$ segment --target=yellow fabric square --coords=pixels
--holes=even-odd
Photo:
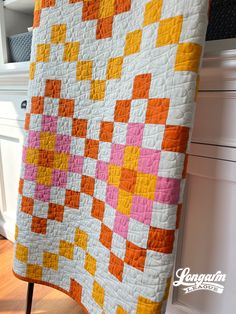
[[[154,200],[157,181],[157,177],[153,175],[139,172],[137,174],[135,189],[135,194],[144,197],[148,199]]]
[[[37,45],[36,54],[36,61],[39,62],[47,62],[49,61],[50,53],[50,44],[39,44]]]
[[[117,307],[116,314],[128,314],[128,312],[123,309],[123,306],[122,308],[119,304]]]
[[[57,25],[53,25],[51,31],[51,41],[53,44],[57,44],[64,43],[66,39],[66,28],[67,30],[66,24],[59,24]]]
[[[38,161],[39,152],[38,149],[28,148],[26,152],[26,163],[28,164],[32,164],[37,165]]]
[[[68,169],[69,155],[64,153],[55,153],[54,156],[54,167],[57,169],[67,171]]]
[[[74,241],[76,246],[78,246],[84,250],[88,249],[87,248],[88,236],[88,234],[82,230],[78,228],[76,230],[75,237]]]
[[[34,62],[33,61],[30,65],[29,72],[29,79],[32,80],[34,79],[36,67],[36,63]]]
[[[103,308],[104,304],[104,298],[105,294],[104,289],[100,284],[95,281],[94,280],[93,286],[93,290],[92,294],[93,298],[98,305],[102,308]]]
[[[52,170],[51,168],[43,167],[38,167],[37,172],[37,182],[38,184],[47,185],[51,185],[52,181]]]
[[[132,204],[132,193],[130,193],[126,191],[120,189],[119,192],[118,197],[118,201],[117,210],[122,213],[126,215],[130,215],[131,208]]]
[[[77,64],[77,72],[76,76],[77,80],[91,80],[92,78],[92,74],[93,62],[91,61],[79,61]]]
[[[159,21],[161,16],[162,2],[164,1],[160,0],[153,0],[149,2],[148,2],[145,7],[144,19],[143,26],[147,26],[148,25]]]
[[[91,82],[91,86],[90,97],[91,100],[103,100],[105,96],[106,81],[104,80],[95,80]]]
[[[20,261],[24,263],[27,263],[28,259],[28,247],[24,246],[19,243],[17,243],[16,248],[16,258]]]
[[[26,273],[26,277],[29,278],[39,280],[43,279],[42,278],[42,267],[38,265],[30,264],[28,264],[27,267]]]
[[[84,268],[93,276],[95,275],[96,269],[96,259],[88,253],[86,253],[85,262]]]
[[[63,61],[70,62],[74,62],[78,60],[78,56],[79,52],[80,44],[79,42],[66,42],[64,46],[64,50]]]
[[[127,56],[136,53],[140,51],[140,47],[142,38],[142,31],[140,30],[136,30],[136,31],[128,33],[126,37],[125,47],[124,51],[124,55]]]
[[[60,240],[59,249],[59,254],[60,256],[64,256],[65,258],[73,260],[71,259],[73,259],[74,251],[74,247],[73,243],[70,243],[66,241],[62,240]]]
[[[198,44],[192,43],[182,43],[178,45],[176,58],[175,69],[177,71],[189,71],[198,72],[200,59],[202,51],[202,47]]]
[[[58,259],[59,259],[57,254],[49,252],[44,252],[43,255],[43,267],[48,268],[50,268],[56,271],[58,270]]]
[[[117,187],[119,187],[120,181],[121,171],[121,167],[114,165],[110,164],[112,165],[109,165],[108,174],[108,180],[109,184],[113,185]]]
[[[117,79],[121,78],[122,69],[123,61],[123,57],[116,57],[118,58],[113,58],[109,59],[108,63],[107,72],[107,76],[106,74],[107,79]]]
[[[157,43],[157,47],[173,44],[178,44],[179,42],[180,37],[182,28],[183,18],[182,16],[175,16],[177,17],[168,18],[160,21],[158,30]]]
[[[36,11],[41,9],[42,5],[42,0],[35,0],[35,9]]]
[[[131,146],[127,146],[125,147],[124,158],[124,167],[129,169],[136,170],[137,170],[138,166],[138,164],[140,153],[140,149],[139,147]]]
[[[16,241],[18,238],[19,233],[19,229],[18,225],[15,225],[15,237],[14,237]]]
[[[109,17],[114,15],[115,13],[115,0],[100,0],[99,11],[99,18],[101,19]]]
[[[136,314],[153,314],[153,313],[157,314],[161,314],[161,310],[162,304],[161,302],[155,302],[141,296],[138,299],[138,303],[137,307]]]
[[[40,149],[44,150],[53,151],[55,147],[56,138],[55,135],[49,132],[41,132],[40,135]]]

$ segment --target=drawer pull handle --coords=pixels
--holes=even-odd
[[[27,107],[27,101],[25,100],[23,101],[22,101],[21,105],[21,109],[26,109]]]

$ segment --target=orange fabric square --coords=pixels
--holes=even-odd
[[[41,10],[35,10],[34,13],[33,28],[39,27],[40,25]]]
[[[61,222],[63,221],[64,210],[64,206],[58,204],[50,203],[49,202],[48,215],[48,219],[55,220]]]
[[[166,124],[167,116],[168,118],[169,104],[169,99],[165,98],[161,98],[157,99],[149,99],[147,108],[146,117],[146,123],[155,124]]]
[[[56,2],[56,0],[42,0],[42,8],[51,7],[55,6]]]
[[[43,114],[44,108],[44,97],[40,96],[33,96],[31,99],[31,113],[36,114]]]
[[[82,291],[82,286],[77,282],[73,279],[71,279],[70,286],[70,294],[73,299],[79,303],[81,303]]]
[[[111,229],[106,226],[107,225],[102,224],[101,227],[100,237],[100,241],[106,248],[110,250],[111,248],[112,238],[112,234],[113,234]]]
[[[99,145],[99,141],[97,140],[90,139],[86,139],[85,146],[85,157],[89,157],[95,159],[99,158],[98,157]]]
[[[136,180],[137,176],[137,172],[136,171],[125,168],[122,168],[121,173],[120,183],[119,187],[124,190],[128,192],[129,192],[133,193],[135,189]]]
[[[82,175],[84,176],[82,176],[81,187],[81,192],[89,195],[93,196],[94,193],[95,179],[91,177],[87,176]]]
[[[97,28],[96,33],[96,39],[102,39],[107,38],[112,36],[112,30],[113,20],[113,16],[108,17],[104,18],[98,20]]]
[[[149,96],[149,92],[151,81],[151,74],[140,74],[142,75],[137,75],[134,80],[133,93],[132,97],[134,98],[132,99],[147,99]]]
[[[149,299],[145,298],[141,296],[138,297],[138,302],[137,307],[136,314],[152,314],[154,313],[159,314],[163,311],[161,311],[163,302],[155,302]]]
[[[122,281],[123,270],[124,266],[124,261],[123,261],[119,258],[116,256],[111,252],[110,255],[109,268],[109,272],[113,275],[120,281]]]
[[[72,128],[72,136],[78,137],[85,138],[87,133],[87,120],[83,119],[73,119]]]
[[[24,128],[25,130],[29,130],[30,120],[30,114],[28,113],[25,114],[25,119]]]
[[[150,227],[147,245],[147,249],[150,250],[157,251],[157,252],[169,254],[172,253],[173,247],[175,230],[159,229],[161,228]]]
[[[122,122],[127,123],[129,119],[131,106],[131,100],[118,100],[116,103],[115,111],[114,116],[114,121],[117,122]]]
[[[135,268],[139,270],[144,271],[144,268],[146,256],[146,249],[142,248],[139,247],[127,240],[126,243],[126,252],[124,262]]]
[[[39,156],[38,165],[41,166],[52,168],[53,167],[54,157],[54,153],[53,151],[39,150]]]
[[[23,193],[23,191],[24,181],[21,177],[19,181],[18,191],[21,196]]]
[[[60,99],[59,104],[59,110],[58,115],[64,117],[73,117],[74,111],[74,100],[70,99]]]
[[[33,216],[32,218],[31,231],[35,233],[42,234],[46,234],[47,224],[47,219]]]
[[[112,139],[114,126],[113,122],[107,122],[103,121],[101,122],[100,135],[100,140],[104,142],[112,142]]]
[[[131,0],[116,0],[115,9],[115,14],[118,14],[129,11],[131,7]]]
[[[84,21],[89,20],[98,19],[99,7],[100,2],[97,0],[86,0],[88,1],[84,1],[83,3],[82,20]]]
[[[56,98],[60,98],[61,88],[61,80],[46,80],[45,95],[47,97]]]
[[[92,217],[99,219],[101,221],[103,220],[105,208],[105,203],[102,201],[95,198],[93,198],[92,212],[91,213]]]
[[[167,125],[165,129],[164,136],[162,144],[162,149],[166,151],[178,152],[183,153],[186,151],[189,137],[189,128],[184,126],[181,126]]]
[[[80,192],[71,190],[66,190],[65,199],[65,206],[72,208],[79,208],[80,196]]]
[[[25,197],[27,196],[22,196],[21,207],[21,211],[22,211],[30,215],[34,214],[33,213],[34,204],[34,200],[31,198]]]

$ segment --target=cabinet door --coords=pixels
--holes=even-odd
[[[203,290],[186,294],[183,290],[184,286],[172,288],[168,306],[167,314],[183,314],[187,313],[196,314],[218,314],[233,313],[236,305],[235,297],[236,293],[236,277],[235,268],[236,252],[235,248],[236,230],[235,226],[236,216],[235,206],[236,202],[236,163],[232,162],[195,156],[189,156],[188,173],[184,205],[185,211],[183,225],[179,235],[177,256],[174,274],[178,268],[190,267],[192,274],[196,273],[201,274],[213,274],[220,270],[222,273],[226,274],[226,280],[223,284],[225,288],[223,294],[219,294]]]
[[[23,139],[23,129],[25,110],[20,107],[23,100],[27,98],[25,92],[17,94],[13,92],[7,94],[7,95],[0,92],[0,165],[0,233],[12,241],[14,239],[15,221],[16,217],[17,201],[18,188],[20,173],[22,151]]]

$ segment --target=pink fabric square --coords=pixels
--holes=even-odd
[[[111,206],[114,208],[116,208],[118,203],[118,189],[115,187],[111,185],[109,185],[107,186],[106,195],[106,202]]]
[[[42,131],[49,132],[53,132],[54,134],[57,130],[57,117],[43,115],[42,118]]]
[[[155,200],[161,203],[170,204],[178,204],[179,199],[180,185],[181,180],[179,179],[172,178],[158,177],[157,182],[157,186],[155,196]]]
[[[96,178],[101,180],[103,181],[107,181],[108,177],[108,163],[107,163],[103,161],[97,161],[96,170]]]
[[[133,199],[131,211],[131,217],[136,220],[148,225],[150,225],[152,216],[152,213],[153,201],[139,196],[134,196]]]
[[[39,148],[40,146],[40,132],[34,131],[29,131],[28,134],[28,147],[33,148]]]
[[[138,171],[151,174],[157,175],[159,166],[160,156],[161,152],[157,150],[141,148],[140,153],[138,168]]]
[[[117,211],[116,214],[115,218],[113,231],[121,236],[126,239],[127,239],[128,230],[129,222],[129,217],[126,217],[128,216],[122,214]]]
[[[120,144],[112,144],[111,154],[110,163],[121,166],[123,163],[123,159],[125,146]]]
[[[144,128],[144,124],[138,123],[129,123],[128,126],[126,141],[127,146],[128,145],[137,146],[141,146],[143,135]]]
[[[37,168],[36,166],[28,164],[25,164],[24,177],[25,180],[34,181],[36,180]]]
[[[53,185],[58,187],[65,188],[66,188],[67,178],[67,173],[63,171],[58,170],[54,170],[53,173]]]
[[[56,149],[59,153],[60,152],[70,153],[70,147],[71,141],[71,137],[69,136],[58,134],[56,140]]]
[[[77,173],[82,174],[83,165],[84,157],[80,156],[71,155],[70,157],[69,164],[69,171]]]
[[[23,147],[22,154],[22,159],[25,164],[26,162],[27,149],[24,145]]]
[[[35,194],[35,199],[40,200],[45,202],[49,202],[50,198],[50,188],[49,186],[41,185],[36,185]]]

